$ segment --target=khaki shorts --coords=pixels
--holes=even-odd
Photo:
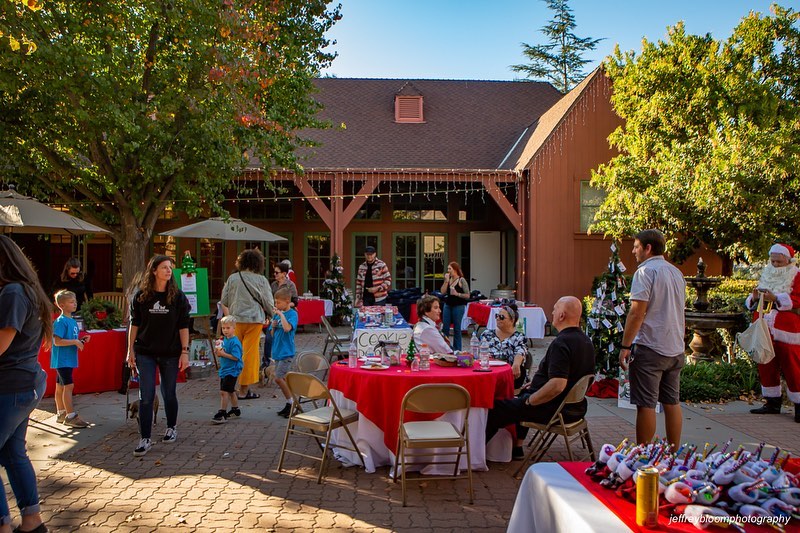
[[[667,405],[677,405],[680,401],[680,373],[685,363],[685,358],[683,354],[673,357],[660,355],[649,347],[634,344],[629,365],[630,393],[630,403],[640,407],[655,408],[658,402]]]

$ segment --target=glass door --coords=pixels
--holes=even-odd
[[[419,286],[418,280],[419,246],[419,234],[413,233],[399,233],[394,235],[394,249],[393,288],[400,290]]]
[[[321,233],[319,234],[306,234],[305,238],[306,266],[305,290],[311,292],[315,295],[319,295],[327,269],[329,269],[331,256],[331,246],[329,233]]]
[[[422,234],[423,252],[422,261],[423,279],[422,292],[432,292],[440,289],[443,282],[447,266],[446,261],[446,234]]]
[[[373,246],[378,252],[378,258],[386,262],[388,267],[391,268],[388,261],[380,257],[380,233],[353,233],[352,237],[353,241],[352,252],[352,257],[350,263],[351,266],[352,294],[355,294],[355,282],[359,266],[365,261],[364,256],[364,251],[367,246]],[[398,288],[393,284],[392,289]],[[344,258],[342,258],[342,263],[345,263]]]

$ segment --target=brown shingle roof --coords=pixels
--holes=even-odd
[[[304,132],[304,136],[322,143],[307,153],[308,158],[300,161],[305,168],[381,168],[497,169],[504,160],[503,168],[511,169],[515,160],[506,157],[523,132],[563,96],[550,84],[535,82],[322,78],[314,81],[320,92],[315,97],[324,107],[319,116],[330,121],[334,127],[328,130]],[[399,124],[394,122],[394,99],[399,90],[409,91],[409,84],[423,96],[425,124]],[[520,143],[524,145],[530,129]],[[346,129],[339,127],[344,122]]]

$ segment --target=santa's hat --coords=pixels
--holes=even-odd
[[[776,243],[769,249],[769,254],[781,254],[787,256],[791,262],[795,261],[794,257],[795,251],[790,245],[782,243]]]

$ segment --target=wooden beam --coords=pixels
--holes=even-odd
[[[345,227],[350,223],[357,213],[360,208],[364,205],[370,194],[374,192],[381,182],[380,178],[374,176],[370,176],[366,180],[356,195],[344,210],[342,221]]]
[[[306,199],[319,215],[331,232],[333,232],[334,218],[331,211],[323,201],[319,198],[317,193],[304,177],[293,176],[293,181],[295,185],[306,198]]]
[[[485,187],[490,196],[500,208],[501,210],[517,231],[519,233],[522,229],[522,223],[520,214],[515,209],[498,186],[496,181],[491,178],[484,180]]]

